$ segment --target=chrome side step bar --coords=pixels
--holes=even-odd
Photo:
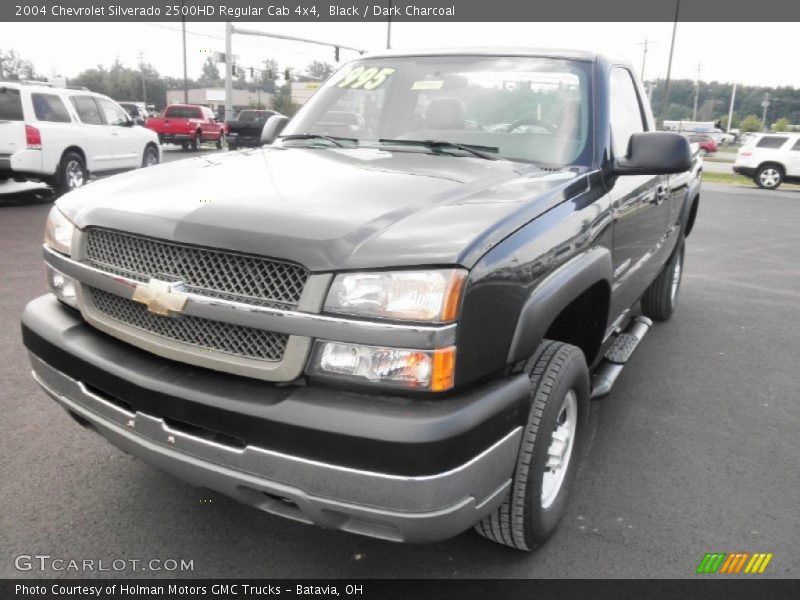
[[[632,355],[638,345],[649,331],[653,324],[652,320],[643,316],[633,318],[625,331],[617,335],[616,340],[606,353],[603,360],[592,376],[592,387],[591,398],[594,399],[603,397],[609,394],[616,380],[622,372],[625,364]]]

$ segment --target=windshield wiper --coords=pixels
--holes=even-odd
[[[498,153],[500,148],[469,144],[463,144],[440,140],[417,140],[395,139],[378,139],[379,143],[383,143],[399,145],[415,145],[425,147],[435,151],[439,150],[456,149],[486,160],[500,160],[500,157],[489,153]]]
[[[358,143],[358,139],[354,138],[331,136],[319,134],[308,133],[306,134],[295,134],[279,136],[279,139],[287,141],[296,140],[324,140],[329,142],[338,147],[345,147],[340,141],[344,141]]]

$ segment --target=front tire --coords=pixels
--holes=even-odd
[[[777,189],[783,181],[784,175],[782,168],[777,165],[771,164],[760,166],[754,178],[755,183],[761,188],[771,190]]]
[[[76,152],[66,152],[59,163],[55,185],[56,192],[61,195],[83,186],[88,180],[88,173],[82,156]]]
[[[583,352],[577,347],[560,342],[544,341],[540,347],[530,373],[530,406],[527,423],[523,435],[510,492],[501,506],[475,526],[479,534],[493,541],[519,550],[532,551],[544,543],[555,530],[565,511],[570,489],[574,480],[587,429],[590,387],[588,370]]]
[[[641,299],[642,313],[646,316],[657,321],[666,321],[671,317],[677,306],[678,296],[682,279],[685,249],[685,240],[681,238],[675,251],[656,279],[650,285]]]

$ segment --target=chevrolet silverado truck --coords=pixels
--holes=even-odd
[[[250,151],[203,156],[105,180],[61,197],[48,218],[43,251],[51,293],[32,301],[23,312],[22,331],[37,383],[76,420],[120,448],[176,476],[288,519],[393,541],[426,542],[450,538],[474,526],[485,537],[517,549],[532,550],[547,540],[563,514],[587,437],[590,398],[605,396],[652,323],[669,319],[676,308],[686,245],[698,209],[701,162],[692,160],[685,137],[655,130],[647,98],[629,63],[590,53],[554,51],[459,50],[374,55],[344,65],[291,120],[273,116],[264,128],[265,146]],[[330,112],[360,114],[359,137],[333,136]]]
[[[236,119],[225,122],[225,139],[229,150],[235,150],[240,147],[255,147],[261,145],[261,136],[263,128],[267,120],[278,113],[268,110],[244,109],[237,115]]]
[[[207,142],[213,142],[217,148],[222,148],[224,136],[223,127],[210,108],[199,105],[171,104],[165,109],[162,117],[149,117],[146,121],[146,127],[157,133],[160,144],[168,143],[181,145],[184,150],[190,149],[197,150],[200,143]]]

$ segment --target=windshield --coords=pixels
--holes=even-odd
[[[558,165],[591,164],[590,63],[570,60],[532,57],[476,56],[431,56],[364,59],[348,64],[333,75],[287,126],[283,135],[314,135],[355,139],[359,145],[392,145],[391,140],[444,142],[482,148],[501,158]],[[404,143],[403,151],[430,151]]]
[[[173,106],[167,108],[164,114],[164,118],[186,118],[190,119],[197,118],[202,118],[201,112],[198,108],[185,106]]]
[[[239,114],[237,119],[240,121],[252,122],[260,120],[265,120],[269,117],[276,113],[269,111],[247,110],[242,110]]]

